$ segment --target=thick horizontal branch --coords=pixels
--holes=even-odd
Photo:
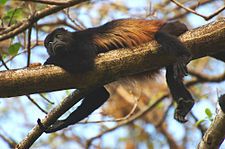
[[[0,73],[0,97],[8,97],[31,94],[34,93],[46,92],[60,90],[74,88],[80,89],[92,86],[101,85],[111,82],[118,79],[118,78],[142,72],[144,71],[158,69],[164,66],[174,62],[176,58],[164,53],[160,52],[158,44],[154,41],[153,42],[131,49],[124,49],[111,51],[104,54],[99,55],[96,59],[96,67],[89,72],[82,74],[72,75],[66,72],[62,69],[58,67],[54,66],[43,66],[32,68],[22,69],[18,70],[4,71]],[[192,58],[197,58],[209,55],[221,51],[225,51],[225,17],[217,21],[193,30],[187,32],[181,36],[181,40],[191,51],[194,57]]]

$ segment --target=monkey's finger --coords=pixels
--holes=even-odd
[[[181,74],[182,72],[183,76],[187,76],[188,74],[186,67],[186,65],[185,64],[181,64],[180,66]]]
[[[177,113],[175,113],[174,118],[175,119],[179,122],[182,123],[184,123],[188,121],[189,120],[185,119],[185,117]]]
[[[188,74],[188,70],[186,64],[183,64],[183,70],[186,77]]]

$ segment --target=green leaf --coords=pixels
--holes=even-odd
[[[9,9],[6,13],[5,15],[4,13],[3,19],[6,21],[12,20],[10,21],[15,22],[15,20],[22,19],[23,17],[23,9],[22,8],[18,8],[14,9],[16,8],[13,8]]]
[[[129,139],[125,137],[121,137],[117,140],[120,142],[125,142]]]
[[[7,56],[8,55],[3,53],[2,55],[2,59],[5,59]]]
[[[2,5],[7,4],[5,3],[9,0],[0,0],[0,5]]]
[[[205,112],[209,119],[210,118],[212,117],[212,113],[210,109],[208,107],[207,109],[206,107]]]
[[[206,120],[204,119],[200,119],[202,120],[198,120],[195,125],[198,126]]]
[[[21,47],[21,44],[20,43],[16,43],[11,45],[10,46],[8,49],[9,54],[13,56],[16,55]]]

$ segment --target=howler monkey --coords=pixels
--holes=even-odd
[[[70,32],[62,28],[59,28],[55,30],[46,37],[44,44],[47,50],[49,57],[45,63],[45,65],[52,64],[59,66],[71,73],[80,73],[88,71],[94,68],[94,60],[97,54],[120,48],[130,48],[150,41],[155,40],[161,45],[161,50],[173,56],[177,57],[175,64],[169,64],[166,67],[166,80],[173,98],[177,104],[177,107],[175,111],[174,118],[178,121],[183,123],[187,121],[185,117],[191,109],[194,104],[194,101],[191,95],[182,82],[183,75],[187,75],[186,64],[190,61],[191,55],[189,51],[176,37],[187,31],[187,27],[183,24],[179,22],[165,22],[161,20],[128,19],[119,19],[107,23],[99,27],[90,28],[85,30],[74,32]],[[43,126],[39,119],[38,121],[39,125],[46,133],[54,132],[70,125],[78,122],[90,114],[99,107],[109,98],[109,94],[104,87],[97,87],[88,95],[83,97],[83,101],[79,107],[74,111],[64,120],[56,121],[54,124],[47,128]]]

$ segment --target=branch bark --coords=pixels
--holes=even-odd
[[[175,61],[176,57],[172,57],[165,53],[160,52],[158,44],[154,41],[141,46],[131,49],[114,50],[100,55],[96,59],[96,67],[92,70],[86,73],[73,75],[66,72],[62,69],[58,67],[54,66],[43,66],[32,68],[28,68],[16,70],[4,71],[0,72],[0,97],[10,97],[30,94],[35,93],[48,92],[53,91],[73,88],[82,89],[93,86],[106,84],[116,80],[121,77],[127,76],[149,70],[158,69]],[[180,37],[181,41],[190,49],[194,59],[206,56],[221,51],[225,51],[225,17],[218,20],[209,24],[193,30],[187,32]]]
[[[77,90],[75,91],[64,99],[59,105],[49,112],[49,113],[42,121],[42,122],[45,126],[49,126],[52,124],[62,115],[69,109],[78,102],[79,102],[82,97],[81,96],[82,93],[88,92],[88,89],[86,89],[81,92]],[[21,142],[17,144],[16,149],[26,149],[30,148],[35,141],[41,136],[43,132],[40,128],[39,125],[36,125],[27,135]]]

